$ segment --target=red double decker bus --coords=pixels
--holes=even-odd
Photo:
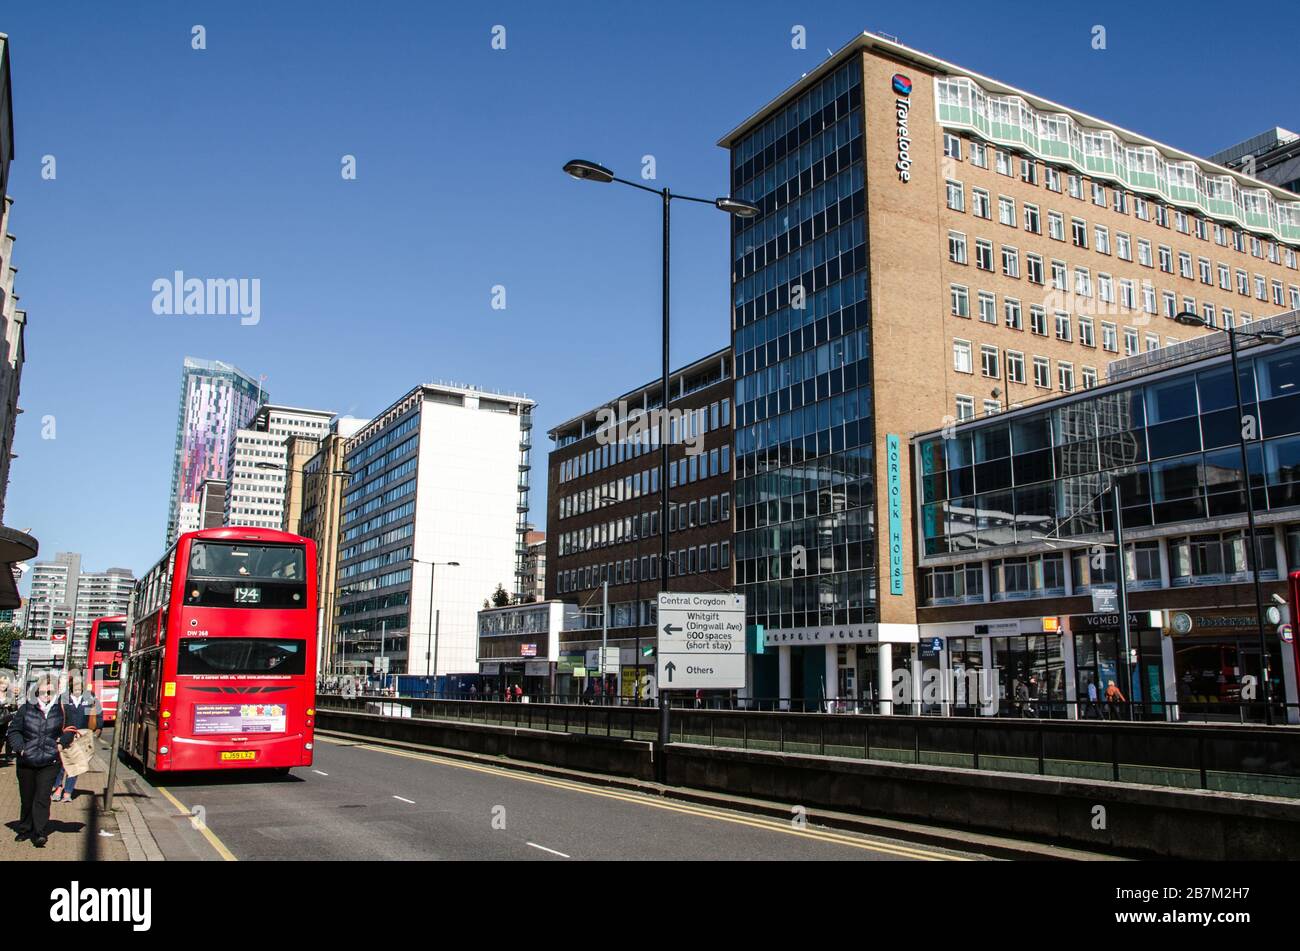
[[[103,723],[115,722],[119,695],[121,665],[127,642],[126,615],[108,615],[95,619],[92,623],[89,636],[87,667],[90,673],[92,688],[101,703]]]
[[[145,770],[158,772],[236,768],[270,769],[282,772],[312,764],[316,660],[316,549],[312,540],[279,531],[248,528],[219,528],[186,533],[136,587],[130,649],[119,724],[122,749]]]

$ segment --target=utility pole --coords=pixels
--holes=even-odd
[[[602,702],[607,702],[608,682],[606,667],[607,637],[608,631],[608,576],[602,581],[602,645],[599,665]]]

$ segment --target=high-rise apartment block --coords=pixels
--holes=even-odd
[[[266,397],[260,383],[230,364],[185,357],[179,405],[166,543],[169,547],[181,533],[198,529],[202,523],[200,508],[203,483],[207,480],[227,481],[231,449],[236,432],[250,424]]]
[[[229,459],[226,468],[228,483],[225,518],[225,525],[283,529],[285,521],[285,499],[291,473],[288,449],[289,439],[300,436],[317,443],[327,432],[333,412],[266,404],[261,407],[250,425],[237,429],[231,442]],[[300,446],[296,453],[300,458],[304,455]]]

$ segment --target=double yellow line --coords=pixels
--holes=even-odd
[[[570,781],[535,775],[508,769],[376,745],[329,739],[318,734],[317,741],[346,746],[472,771],[662,810],[739,825],[816,841],[922,861],[970,861],[962,857],[870,837],[845,834],[830,830],[801,828],[791,823],[760,817],[738,815],[706,807],[657,799],[648,795],[593,787]]]
[[[215,834],[208,827],[205,821],[196,826],[202,834],[217,852],[224,861],[238,861],[235,856]],[[193,811],[185,806],[164,787],[154,787],[174,805],[181,815],[192,820],[193,816]]]

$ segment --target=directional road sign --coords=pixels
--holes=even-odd
[[[668,690],[733,689],[745,687],[745,599],[743,595],[720,593],[663,592],[659,594],[657,619],[658,629],[657,674],[659,688]]]

